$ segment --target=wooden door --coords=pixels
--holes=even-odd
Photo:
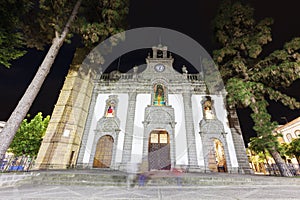
[[[105,135],[100,138],[97,144],[94,160],[93,167],[96,168],[109,168],[111,164],[113,147],[113,139],[111,136],[107,135]]]
[[[170,151],[169,134],[165,131],[154,131],[150,134],[149,141],[149,156],[148,154],[149,168],[151,170],[170,170],[171,166],[170,153]]]

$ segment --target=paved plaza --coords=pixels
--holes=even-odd
[[[170,172],[153,174],[145,184],[145,186],[139,186],[138,181],[133,184],[127,184],[125,175],[121,172],[106,172],[94,170],[86,171],[76,171],[68,170],[64,171],[35,172],[19,174],[13,173],[8,173],[0,174],[0,183],[6,181],[11,180],[11,185],[0,184],[0,199],[6,200],[11,199],[81,199],[102,199],[106,200],[127,199],[149,199],[154,200],[167,199],[175,200],[180,199],[212,199],[216,200],[221,199],[280,199],[284,200],[289,199],[300,199],[300,177],[286,178],[282,177],[255,175],[245,175],[221,173],[213,173],[209,174],[199,173],[186,173],[182,175],[182,181],[179,185],[176,181],[176,176]],[[111,177],[115,177],[114,184],[118,183],[120,185],[114,185],[108,186]],[[93,178],[97,179],[97,183]],[[115,182],[117,180],[122,182]]]
[[[56,186],[34,185],[25,185],[23,186],[6,188],[0,189],[0,199],[47,199],[103,199],[107,200],[120,199],[149,199],[156,200],[164,199],[162,200],[193,199],[236,199],[280,199],[284,200],[289,199],[299,199],[300,195],[300,186],[292,185],[267,185],[263,186],[259,185],[235,186],[231,185],[225,186],[219,186],[179,187],[170,187],[166,186],[162,187],[136,187],[132,188],[99,186],[98,187],[92,186]]]

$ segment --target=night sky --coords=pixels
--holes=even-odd
[[[218,7],[219,0],[195,1],[188,0],[178,3],[168,0],[131,0],[128,20],[130,28],[145,27],[162,27],[175,30],[185,34],[196,40],[200,44],[211,54],[212,50],[216,48],[216,44],[213,41],[213,34],[211,26],[211,22],[215,15]],[[0,97],[1,101],[0,108],[0,120],[6,121],[23,94],[45,56],[45,52],[30,49],[26,55],[19,59],[13,62],[10,70],[0,65]],[[261,19],[267,17],[271,17],[275,20],[272,28],[273,38],[273,42],[266,46],[265,53],[269,53],[273,50],[282,48],[285,42],[297,36],[300,37],[300,12],[298,11],[300,7],[300,1],[296,0],[275,1],[267,0],[260,1],[256,0],[249,0],[250,4],[255,8],[255,15],[256,19]],[[42,111],[44,115],[51,115],[53,109],[56,102],[70,63],[72,59],[76,44],[65,44],[62,48],[43,87],[29,112],[31,115],[35,115],[38,111]],[[300,116],[300,111],[296,110],[292,111],[275,102],[270,102],[269,110],[272,114],[273,119],[282,124],[295,118]],[[245,141],[251,136],[255,133],[251,130],[252,122],[250,118],[248,109],[238,110],[238,111]],[[286,90],[286,93],[300,100],[300,80],[297,80],[291,87]],[[135,61],[133,61],[132,66],[138,62],[144,61],[145,57],[137,55]],[[127,59],[122,57],[120,65]]]

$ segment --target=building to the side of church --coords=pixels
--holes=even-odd
[[[275,129],[275,132],[281,134],[281,137],[278,138],[279,143],[282,144],[284,143],[289,144],[293,140],[300,137],[300,117],[298,117],[293,120],[283,125],[281,125]],[[296,165],[300,165],[299,164],[297,160],[296,157],[292,157],[288,159],[290,162]]]
[[[152,48],[152,56],[146,57],[147,67],[142,71],[137,67],[133,67],[132,72],[122,73],[115,71],[108,74],[95,74],[85,77],[80,77],[74,72],[69,72],[54,111],[37,159],[37,168],[66,168],[70,167],[85,168],[107,168],[115,170],[128,170],[128,166],[136,166],[136,170],[171,170],[175,168],[184,168],[189,171],[207,172],[216,171],[235,173],[250,173],[249,165],[237,116],[234,110],[227,110],[224,92],[213,94],[208,94],[206,85],[200,74],[188,74],[184,65],[180,74],[173,67],[173,59],[167,51],[167,47],[159,45]]]

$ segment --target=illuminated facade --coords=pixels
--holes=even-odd
[[[159,45],[152,48],[152,55],[146,58],[147,67],[141,71],[138,67],[134,67],[130,73],[121,73],[115,70],[109,74],[96,74],[93,79],[79,77],[75,72],[69,72],[53,114],[45,137],[38,156],[37,163],[37,168],[66,168],[70,166],[80,168],[108,168],[116,170],[125,170],[129,163],[139,166],[146,166],[147,170],[169,170],[179,167],[192,171],[206,172],[217,171],[236,173],[250,173],[249,165],[239,124],[235,111],[227,111],[223,94],[208,94],[205,83],[201,78],[200,74],[188,74],[184,66],[181,74],[173,68],[173,59],[165,46]],[[73,93],[76,98],[76,107],[70,106],[70,97]],[[76,113],[74,117],[70,117],[71,113]]]

